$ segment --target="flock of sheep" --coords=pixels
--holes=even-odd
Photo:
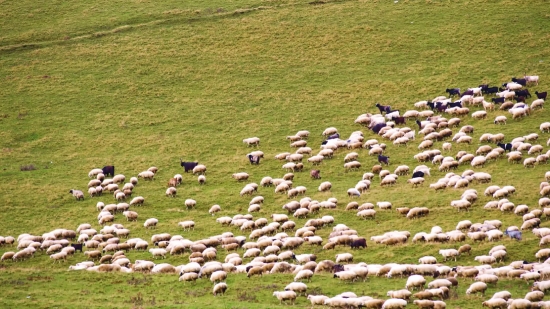
[[[437,225],[428,232],[391,231],[369,237],[372,245],[389,247],[410,242],[440,243],[439,257],[420,256],[417,264],[380,264],[355,261],[351,252],[335,254],[335,259],[318,261],[315,254],[296,254],[294,250],[322,246],[323,250],[367,248],[367,238],[330,215],[319,215],[339,207],[340,202],[334,197],[320,202],[305,196],[311,189],[294,184],[294,174],[307,167],[316,168],[346,149],[353,150],[345,155],[343,167],[346,172],[363,168],[358,158],[363,155],[375,156],[380,163],[357,179],[357,184],[346,191],[351,200],[344,208],[364,219],[375,219],[377,211],[395,210],[401,215],[412,220],[431,214],[428,207],[393,207],[392,202],[358,203],[355,199],[373,189],[378,179],[380,187],[395,185],[399,179],[412,175],[407,181],[413,187],[423,186],[434,168],[447,174],[428,185],[432,190],[464,189],[459,198],[449,202],[458,211],[468,211],[478,201],[478,191],[466,188],[471,184],[497,182],[489,173],[474,170],[506,157],[510,164],[523,161],[525,168],[547,163],[550,153],[541,145],[531,145],[540,138],[537,133],[514,137],[488,133],[481,135],[479,142],[494,144],[480,146],[474,154],[462,150],[451,156],[452,147],[473,143],[473,126],[464,124],[454,136],[452,130],[467,118],[445,118],[446,114],[452,117],[469,115],[469,109],[455,105],[481,106],[484,110],[471,113],[472,118],[485,119],[496,106],[483,98],[481,87],[475,87],[457,103],[446,97],[437,97],[432,102],[422,101],[413,105],[423,111],[409,110],[402,114],[385,108],[381,114],[362,114],[354,122],[373,130],[378,136],[366,140],[367,133],[356,131],[343,140],[336,128],[328,128],[321,134],[327,139],[316,154],[308,145],[309,131],[301,131],[286,137],[297,151],[278,153],[274,158],[286,162],[281,166],[285,173],[281,178],[263,177],[259,184],[248,182],[250,175],[245,172],[236,172],[231,177],[239,182],[246,182],[239,196],[251,196],[247,215],[218,216],[215,223],[228,226],[248,236],[236,236],[231,231],[194,241],[182,236],[165,233],[154,234],[150,240],[129,237],[133,232],[116,222],[120,213],[129,221],[137,221],[139,217],[137,210],[145,204],[145,197],[132,197],[134,188],[144,185],[140,181],[154,180],[159,168],[152,167],[127,181],[121,173],[107,179],[101,168],[89,171],[88,194],[91,198],[108,199],[111,193],[116,203],[97,202],[99,232],[89,223],[80,224],[76,230],[57,229],[42,235],[23,234],[16,237],[0,237],[0,245],[17,246],[17,251],[4,252],[1,261],[17,261],[27,259],[44,249],[54,263],[64,261],[83,249],[87,260],[73,265],[68,269],[104,272],[143,272],[178,274],[179,281],[188,282],[207,277],[213,284],[213,295],[223,295],[229,287],[225,282],[228,276],[245,274],[248,278],[278,273],[293,273],[296,277],[281,291],[274,291],[273,295],[279,302],[292,304],[302,295],[313,304],[344,308],[404,308],[411,302],[420,308],[446,308],[445,301],[454,289],[467,278],[474,280],[465,294],[485,294],[487,286],[505,278],[518,278],[532,284],[532,291],[523,298],[515,298],[507,291],[498,292],[481,304],[490,308],[550,308],[550,302],[543,300],[544,292],[550,289],[550,249],[541,248],[533,258],[539,262],[513,261],[506,266],[492,267],[510,258],[504,245],[496,245],[485,255],[473,257],[479,266],[446,267],[445,262],[470,253],[472,247],[467,243],[454,250],[452,243],[465,242],[498,241],[507,236],[520,242],[522,232],[531,231],[539,238],[541,247],[550,243],[550,228],[540,228],[542,216],[550,217],[550,172],[541,175],[539,207],[516,205],[508,199],[517,192],[513,186],[488,185],[483,194],[494,198],[483,208],[522,215],[522,225],[504,227],[499,219],[475,223],[465,220],[458,222],[455,230],[444,231]],[[324,272],[333,273],[334,278],[346,282],[366,281],[368,276],[408,278],[403,289],[388,291],[386,300],[347,292],[335,296],[309,295],[307,285],[316,275]],[[413,157],[420,164],[412,169],[405,165],[398,165],[393,171],[388,169],[391,151],[413,143],[419,138],[418,153]],[[263,209],[264,198],[257,192],[271,187],[275,194],[286,194],[289,201],[282,206],[283,213],[272,213],[269,218],[253,217]],[[530,106],[523,102],[504,104],[514,119],[530,116],[536,108],[543,108],[544,99],[536,99]],[[179,173],[168,180],[167,197],[175,197],[184,177]],[[180,255],[189,253],[189,262],[181,265],[154,262],[169,255]],[[198,163],[192,170],[199,184],[206,184],[206,166]],[[131,261],[124,254],[130,250],[150,252],[149,259]],[[177,224],[191,237],[196,223],[189,220]],[[496,94],[505,98],[513,98],[512,89],[520,90],[515,84],[507,84],[508,89]],[[324,192],[332,191],[332,183],[324,179],[315,191]],[[260,138],[254,137],[242,140],[248,147],[260,147]],[[147,229],[156,227],[159,219],[147,218],[142,226]],[[315,234],[319,229],[333,228],[326,240]],[[86,199],[83,190],[71,189],[70,193],[78,200]],[[443,105],[442,115],[435,115],[428,103]],[[257,165],[265,153],[257,150],[250,153]],[[197,201],[188,198],[183,204],[190,210],[196,207]],[[541,134],[550,133],[550,122],[540,124]],[[208,212],[215,217],[223,208],[214,204]],[[405,125],[408,120],[416,120],[419,133]],[[321,179],[321,170],[314,169],[309,173],[313,179]],[[507,125],[505,116],[497,116],[493,123]],[[449,138],[452,142],[443,142],[441,150],[433,149],[435,143]],[[466,163],[472,167],[457,175],[456,169]],[[220,248],[226,252],[225,260],[217,261]],[[300,227],[291,217],[308,220]]]

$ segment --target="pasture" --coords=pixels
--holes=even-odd
[[[91,198],[86,194],[89,170],[111,164],[128,179],[152,166],[160,168],[153,181],[140,180],[133,193],[146,199],[145,206],[133,209],[139,213],[138,222],[129,222],[118,212],[114,220],[131,230],[131,236],[149,241],[153,234],[164,232],[196,241],[228,231],[246,236],[251,232],[216,224],[216,217],[246,214],[251,198],[238,196],[245,183],[230,178],[236,172],[249,172],[249,182],[259,183],[263,176],[282,177],[286,172],[275,154],[294,151],[285,138],[303,129],[311,132],[307,142],[315,154],[324,139],[321,134],[326,127],[336,127],[344,139],[357,130],[388,145],[385,154],[390,156],[390,172],[400,164],[415,168],[421,134],[407,146],[397,147],[354,121],[359,114],[377,113],[376,102],[404,111],[414,108],[413,103],[445,94],[446,87],[500,86],[514,76],[539,75],[540,84],[528,88],[532,94],[550,89],[548,32],[550,21],[546,1],[252,1],[162,1],[37,2],[24,0],[0,2],[0,235],[41,234],[60,228],[75,230],[82,223],[89,223],[98,230],[96,202],[116,203],[111,194]],[[377,161],[365,148],[357,150],[362,167],[357,172],[343,169],[345,155],[352,150],[340,149],[320,165],[322,180],[310,179],[311,164],[304,160],[304,171],[295,173],[293,184],[307,187],[306,196],[315,200],[338,199],[337,209],[324,209],[306,219],[290,218],[300,227],[312,218],[330,215],[367,239],[368,248],[353,251],[348,247],[325,250],[304,244],[294,252],[317,254],[317,261],[334,258],[337,253],[353,252],[355,264],[416,263],[421,256],[432,255],[443,261],[437,251],[470,243],[473,251],[446,265],[479,265],[473,257],[486,254],[496,244],[505,244],[509,257],[494,268],[518,260],[535,261],[539,238],[525,230],[521,243],[505,238],[498,242],[420,243],[388,247],[370,241],[370,237],[390,231],[428,232],[435,224],[450,232],[460,220],[501,220],[504,227],[522,224],[522,216],[482,208],[493,198],[482,195],[488,185],[513,185],[517,191],[509,200],[538,209],[539,185],[549,167],[541,164],[529,169],[501,158],[475,170],[492,174],[491,184],[470,184],[480,195],[469,212],[458,212],[449,202],[459,199],[464,189],[429,190],[429,184],[446,175],[434,166],[423,187],[413,188],[401,176],[394,187],[381,187],[375,177],[369,191],[355,200],[346,194]],[[178,283],[178,275],[69,272],[68,267],[86,259],[80,252],[66,262],[53,264],[45,252],[37,252],[34,258],[19,262],[0,261],[0,303],[7,308],[177,308],[283,308],[272,294],[293,280],[292,273],[246,278],[245,274],[229,274],[227,281],[229,288],[224,297],[212,297],[212,282]],[[539,132],[539,124],[550,120],[547,106],[515,121],[507,111],[490,111],[484,121],[462,116],[461,125],[474,125],[473,144],[453,144],[449,157],[461,150],[475,154],[482,133],[504,133],[506,142],[529,133],[540,134],[535,144],[546,146],[550,134]],[[308,285],[310,292],[332,296],[345,291],[385,299],[387,290],[403,289],[406,280],[369,277],[368,281],[342,284],[330,274],[316,274]],[[471,281],[462,279],[456,294],[446,301],[448,308],[477,308],[496,291],[507,290],[520,299],[530,287],[518,279],[502,279],[482,297],[464,294]],[[281,207],[290,200],[285,195],[273,194],[274,187],[259,188],[257,193],[266,199],[255,219],[285,212]],[[376,220],[363,220],[344,208],[352,199],[359,203],[391,201],[393,210],[377,210]],[[180,167],[180,158],[207,165],[205,186]],[[430,215],[411,221],[396,213],[395,207],[429,207]],[[166,182],[178,172],[184,176],[175,198],[165,197]],[[260,165],[251,165],[245,155],[257,148],[266,154]],[[174,266],[188,263],[188,253],[161,260]],[[155,231],[143,229],[143,220],[154,217],[160,221]],[[153,260],[149,252],[130,251],[127,258]],[[182,231],[177,222],[191,219],[196,223],[194,231]],[[241,140],[255,136],[261,139],[260,147],[247,147]],[[68,192],[73,188],[85,191],[85,201],[76,201]],[[332,182],[332,192],[316,191],[322,181]],[[198,201],[195,209],[187,210],[183,202],[190,197]],[[507,125],[495,125],[492,120],[502,114],[508,118]],[[211,217],[207,209],[218,203],[223,211]],[[308,300],[301,296],[293,307],[310,307]],[[332,227],[316,231],[326,242]],[[0,246],[0,253],[17,250],[15,246]],[[227,252],[219,247],[217,260],[223,261]],[[460,174],[472,166],[463,164],[454,172]],[[439,149],[444,141],[437,141],[432,148]],[[419,131],[413,120],[406,125]],[[550,227],[543,216],[541,227]],[[469,106],[471,113],[483,108]]]

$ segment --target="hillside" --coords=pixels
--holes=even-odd
[[[250,174],[249,182],[259,183],[263,176],[280,177],[286,173],[275,154],[294,151],[285,138],[303,129],[311,132],[307,145],[316,153],[324,139],[321,134],[326,127],[336,127],[343,138],[360,129],[366,140],[374,138],[386,144],[392,173],[399,164],[415,168],[421,134],[406,147],[398,147],[353,121],[362,113],[377,113],[376,101],[403,111],[415,109],[413,103],[445,95],[445,88],[466,88],[488,83],[493,87],[525,74],[540,76],[540,84],[528,88],[532,94],[549,90],[549,18],[546,1],[368,1],[191,1],[97,1],[93,3],[56,1],[45,4],[25,0],[0,2],[0,141],[0,235],[41,234],[60,228],[75,230],[81,223],[89,223],[98,230],[96,202],[116,203],[110,194],[77,202],[68,192],[72,189],[86,190],[90,169],[113,164],[127,179],[152,166],[160,168],[153,182],[140,180],[133,193],[146,198],[137,222],[129,222],[119,213],[114,220],[131,230],[131,236],[150,241],[151,235],[164,232],[197,240],[229,231],[246,237],[250,233],[217,224],[215,218],[246,213],[250,198],[238,196],[246,182],[236,182],[230,175],[242,171]],[[492,174],[492,184],[470,184],[480,195],[469,212],[457,212],[449,203],[460,198],[464,189],[429,190],[429,184],[446,175],[434,166],[423,187],[413,189],[402,176],[394,187],[382,188],[375,177],[368,193],[355,200],[359,203],[389,201],[396,207],[429,207],[429,216],[410,221],[393,211],[377,211],[376,220],[362,220],[344,207],[352,200],[346,194],[377,161],[366,149],[358,150],[361,170],[347,172],[343,167],[345,155],[352,150],[340,149],[320,165],[322,180],[310,179],[311,163],[304,162],[304,172],[295,173],[294,184],[307,187],[306,196],[319,201],[337,197],[338,209],[322,210],[310,219],[329,214],[367,239],[368,249],[353,251],[355,261],[369,264],[416,263],[424,254],[439,258],[438,249],[472,244],[472,254],[446,265],[478,265],[473,257],[486,254],[496,244],[506,244],[509,258],[493,268],[517,260],[535,261],[539,238],[525,230],[521,243],[508,239],[492,243],[411,244],[385,248],[369,238],[389,231],[429,232],[435,224],[450,232],[460,220],[501,220],[504,227],[523,224],[521,216],[482,208],[493,199],[482,194],[489,185],[512,185],[518,190],[510,199],[515,205],[524,204],[538,209],[539,185],[549,167],[540,164],[531,170],[502,158],[474,170]],[[44,251],[23,262],[0,261],[0,283],[4,289],[0,301],[10,308],[37,307],[153,307],[270,308],[280,306],[271,292],[282,289],[294,278],[289,274],[247,278],[242,273],[228,276],[229,291],[223,299],[211,297],[212,284],[206,279],[191,285],[177,281],[177,275],[107,274],[65,271],[85,258],[78,253],[63,264],[53,264]],[[507,111],[490,111],[485,121],[463,116],[461,125],[474,125],[472,145],[454,144],[449,156],[455,156],[460,149],[475,154],[482,133],[504,133],[505,141],[536,132],[546,154],[549,134],[539,132],[539,125],[550,119],[546,108],[534,111],[530,116],[515,121]],[[384,298],[387,290],[404,288],[406,279],[369,278],[367,283],[341,284],[329,274],[321,274],[308,284],[311,291],[332,296],[344,291]],[[470,281],[461,282],[458,293],[447,302],[448,308],[474,308],[495,291],[507,289],[522,298],[529,286],[517,280],[503,280],[489,288],[485,298],[464,295]],[[255,219],[285,212],[280,208],[290,200],[284,195],[273,194],[274,187],[260,188],[257,193],[266,199]],[[265,157],[259,165],[250,165],[245,155],[254,149],[242,143],[243,138],[259,136]],[[179,158],[207,165],[206,184],[200,187],[195,176],[183,172]],[[330,250],[303,245],[294,252],[316,254],[319,262],[351,249]],[[175,198],[165,197],[166,182],[179,172],[184,178]],[[189,254],[167,257],[163,262],[179,265],[188,263]],[[154,217],[160,220],[156,230],[143,229],[143,220]],[[195,231],[182,231],[177,222],[195,220]],[[130,251],[129,259],[152,259],[149,253]],[[331,181],[332,192],[317,192],[320,181]],[[197,200],[196,210],[185,210],[184,201],[189,198]],[[506,115],[509,123],[499,126],[492,123],[497,115]],[[207,210],[218,203],[223,211],[212,217]],[[326,241],[332,229],[323,228],[316,232]],[[310,302],[300,297],[295,307],[307,307]],[[16,246],[1,246],[0,252],[17,251]],[[217,259],[223,262],[226,252],[220,246]],[[468,165],[460,165],[455,174],[472,168]],[[308,219],[293,219],[300,228]],[[432,149],[441,149],[443,141],[437,141]],[[411,120],[406,125],[418,131],[416,124]],[[22,167],[31,165],[36,169],[22,172]],[[543,217],[541,227],[550,226]],[[469,106],[471,112],[483,109]]]

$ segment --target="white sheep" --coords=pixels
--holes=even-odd
[[[156,258],[158,256],[165,258],[168,251],[162,248],[153,248],[148,251],[154,256],[152,257]]]
[[[187,230],[194,230],[195,225],[194,221],[188,220],[187,221],[183,221],[178,223],[178,226],[182,227],[184,231]]]
[[[357,169],[361,168],[361,163],[357,161],[352,161],[344,164],[344,167],[346,170]]]
[[[357,273],[356,273],[352,271],[341,271],[334,274],[335,279],[336,278],[338,278],[343,281],[349,281],[354,282],[357,278],[358,277]]]
[[[332,184],[329,182],[324,182],[320,184],[318,190],[320,192],[330,191],[332,187]]]
[[[156,174],[150,171],[144,171],[138,174],[138,178],[142,178],[146,180],[153,180],[155,175]]]
[[[412,275],[408,277],[408,278],[405,286],[407,290],[409,290],[417,288],[421,290],[423,289],[425,284],[426,284],[426,281],[424,277],[420,275]]]
[[[195,208],[196,204],[196,201],[192,199],[186,199],[184,203],[187,208],[187,209],[194,208]]]
[[[338,254],[337,253],[335,262],[338,263],[342,263],[344,262],[349,263],[353,261],[353,255],[349,253],[341,253],[343,254]]]
[[[259,146],[260,142],[260,139],[257,137],[250,137],[252,138],[247,138],[243,139],[243,143],[247,144],[247,146]]]
[[[50,255],[50,257],[54,262],[59,261],[61,262],[61,260],[66,261],[67,255],[69,255],[65,252],[61,252],[57,253]]]
[[[303,294],[305,297],[307,290],[307,285],[301,282],[293,282],[289,284],[283,289],[286,291],[293,291],[298,295]]]
[[[144,223],[144,227],[147,228],[155,228],[158,223],[158,219],[154,218],[148,218]]]
[[[223,282],[219,282],[221,283],[217,283],[213,288],[213,295],[216,296],[220,294],[223,296],[226,291],[228,288],[227,284]]]
[[[283,302],[284,301],[290,301],[291,305],[294,305],[294,302],[297,296],[295,292],[293,291],[274,291],[273,294],[273,296],[277,297],[277,299],[279,299],[281,305]]]
[[[466,290],[466,294],[470,295],[471,294],[481,293],[483,296],[487,288],[487,284],[483,282],[475,282],[470,285],[470,287]]]
[[[322,295],[309,295],[308,294],[307,299],[310,300],[312,306],[319,305],[323,305],[325,304],[325,300],[329,299],[329,297]]]
[[[403,299],[393,298],[392,298],[385,301],[382,306],[381,309],[404,309],[407,305],[407,301]]]
[[[457,256],[459,256],[459,254],[458,250],[454,249],[440,249],[439,252],[444,258],[444,262],[445,260],[446,262],[447,258],[454,258],[454,259],[456,263]]]

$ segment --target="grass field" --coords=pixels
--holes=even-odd
[[[76,229],[80,223],[90,222],[98,231],[96,202],[114,203],[111,195],[76,202],[68,190],[86,188],[90,169],[112,164],[128,178],[154,165],[160,169],[154,182],[140,181],[133,194],[146,197],[146,205],[138,209],[139,221],[127,223],[119,213],[115,221],[131,229],[131,236],[149,240],[152,234],[166,232],[197,240],[227,231],[246,236],[250,233],[219,226],[207,210],[214,204],[222,205],[221,217],[247,213],[249,199],[238,194],[244,184],[232,180],[231,173],[248,171],[251,182],[259,183],[263,176],[280,177],[285,173],[274,154],[291,150],[285,137],[303,129],[312,132],[307,145],[318,150],[325,127],[335,126],[345,138],[356,129],[365,132],[365,139],[381,138],[353,122],[358,115],[376,111],[376,101],[401,110],[414,109],[413,103],[445,94],[445,88],[503,84],[513,76],[540,75],[541,83],[528,90],[548,91],[550,52],[548,1],[248,1],[139,1],[51,2],[0,1],[0,235],[42,234],[57,228]],[[222,299],[211,297],[212,284],[204,280],[193,285],[178,283],[176,275],[104,274],[65,271],[69,265],[85,260],[83,256],[71,257],[66,264],[53,264],[44,252],[25,262],[0,262],[0,307],[11,308],[156,308],[268,308],[281,307],[271,293],[292,281],[293,275],[275,275],[249,279],[242,275],[229,275],[227,295]],[[294,184],[308,187],[307,196],[320,201],[334,196],[340,201],[337,210],[323,210],[319,215],[331,215],[366,238],[392,230],[427,231],[436,224],[449,232],[461,220],[500,219],[506,226],[521,225],[522,218],[511,213],[484,210],[486,184],[471,185],[481,194],[470,213],[459,213],[448,205],[464,191],[451,189],[435,193],[427,187],[445,174],[435,171],[422,188],[412,189],[402,178],[394,188],[381,188],[377,182],[357,202],[391,201],[395,207],[427,206],[431,215],[412,222],[393,212],[378,211],[376,220],[364,221],[343,209],[350,200],[345,193],[377,162],[364,148],[360,153],[361,171],[345,172],[342,161],[348,150],[339,150],[334,158],[320,165],[322,177],[333,184],[332,193],[317,193],[318,181],[309,179],[310,164],[295,176]],[[545,147],[549,136],[538,131],[539,124],[550,119],[546,108],[516,122],[507,111],[490,112],[486,120],[463,119],[461,123],[475,125],[472,146],[453,145],[452,155],[462,149],[474,154],[480,134],[504,132],[507,141],[536,131],[541,136],[537,142]],[[538,188],[548,167],[541,165],[529,170],[501,159],[478,169],[493,174],[493,185],[515,185],[517,192],[510,201],[538,208]],[[377,263],[415,263],[424,254],[439,257],[438,250],[464,244],[411,244],[387,249],[370,241],[368,249],[354,252],[355,262]],[[309,289],[331,296],[347,290],[384,299],[388,290],[404,288],[405,279],[369,278],[369,282],[343,285],[326,274],[314,277]],[[179,159],[199,161],[208,167],[206,186],[199,186],[195,177],[187,173],[175,199],[164,197],[167,180],[181,170]],[[533,260],[539,240],[526,230],[523,242],[500,241],[508,247],[508,261]],[[419,139],[404,148],[387,144],[391,171],[401,163],[414,168]],[[258,193],[267,200],[255,218],[281,212],[287,196],[273,195],[273,188],[260,188]],[[469,281],[462,282],[456,297],[446,301],[449,308],[478,308],[484,298],[464,295]],[[241,139],[258,135],[265,158],[259,166],[251,166],[245,156],[250,150]],[[525,282],[503,279],[487,293],[507,289],[520,298],[529,290]],[[495,243],[473,244],[472,256],[463,256],[448,265],[477,265],[473,256],[486,254]],[[295,253],[315,253],[320,261],[350,249],[330,251],[302,246]],[[155,231],[144,230],[143,221],[153,216],[161,221]],[[196,231],[183,232],[176,224],[184,220],[195,220]],[[167,257],[166,262],[177,266],[188,262],[188,255]],[[509,117],[507,126],[496,126],[491,121],[499,114]],[[189,197],[198,201],[197,210],[186,211],[183,203]],[[129,259],[152,259],[149,253],[129,252]],[[332,229],[324,228],[316,233],[326,239]],[[36,170],[21,172],[21,167],[33,164]],[[0,252],[16,251],[16,247],[2,246]],[[301,297],[295,307],[310,306]],[[226,254],[220,247],[217,260],[223,260]],[[470,168],[462,165],[456,174]],[[296,219],[297,227],[307,220]]]

